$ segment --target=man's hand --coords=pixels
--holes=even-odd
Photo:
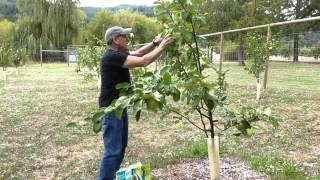
[[[169,35],[166,35],[161,41],[160,45],[159,43],[159,48],[166,49],[172,44],[173,40]]]
[[[163,38],[161,38],[158,34],[153,40],[153,42],[152,40],[153,45],[157,46],[162,42]]]

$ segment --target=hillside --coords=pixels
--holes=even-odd
[[[16,0],[1,0],[0,3],[0,20],[4,18],[11,20],[14,20],[16,16]]]
[[[117,6],[109,8],[105,8],[87,7],[81,7],[81,9],[85,11],[89,20],[93,18],[97,13],[103,9],[106,9],[111,11],[112,12],[116,12],[120,10],[125,9],[139,12],[149,17],[153,17],[154,15],[153,11],[153,7],[148,6],[144,6],[126,5],[120,5],[118,6]]]

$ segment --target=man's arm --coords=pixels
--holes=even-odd
[[[150,43],[145,44],[143,47],[142,47],[134,51],[130,52],[131,57],[132,56],[136,56],[141,57],[149,52],[155,47],[152,42]]]
[[[150,52],[146,54],[141,57],[129,55],[130,56],[127,56],[126,60],[123,65],[122,67],[126,68],[139,67],[144,67],[148,65],[158,58],[162,52],[166,50],[170,45],[172,43],[172,39],[168,37],[165,37],[161,42],[159,46],[154,49]]]
[[[132,56],[136,56],[141,57],[148,53],[154,48],[161,43],[162,39],[158,37],[156,37],[152,42],[148,43],[147,43],[142,47],[134,51],[130,52],[131,57]]]

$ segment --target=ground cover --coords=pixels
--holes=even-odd
[[[75,65],[69,67],[65,64],[45,64],[42,68],[38,65],[30,65],[20,71],[20,75],[15,75],[15,68],[8,68],[8,81],[0,81],[0,179],[94,179],[97,172],[102,151],[101,136],[93,133],[90,128],[79,129],[65,127],[70,122],[77,122],[97,108],[97,103],[98,90],[95,82],[85,82],[75,71]],[[320,160],[319,148],[320,138],[320,77],[319,73],[320,65],[316,64],[305,64],[271,63],[268,89],[261,94],[261,102],[270,106],[279,119],[280,127],[276,129],[260,124],[262,130],[255,130],[256,134],[249,140],[232,136],[228,134],[221,137],[221,152],[224,157],[231,157],[243,161],[254,169],[263,173],[273,179],[290,177],[319,179]],[[130,121],[130,138],[124,165],[140,161],[149,161],[155,170],[167,167],[169,164],[182,163],[186,159],[203,159],[207,155],[202,133],[192,127],[188,123],[176,119],[170,115],[164,119],[160,119],[157,114],[144,112],[140,122]],[[229,101],[231,108],[235,108],[240,104],[257,104],[255,100],[255,80],[244,71],[242,67],[231,64],[225,64],[223,69],[230,69],[226,79],[229,83]]]

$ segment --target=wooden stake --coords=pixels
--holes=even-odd
[[[268,88],[267,87],[268,74],[269,68],[269,56],[268,59],[267,58],[265,67],[264,82],[264,89]],[[268,26],[267,42],[268,43],[270,42],[271,38],[271,32],[270,23]]]
[[[261,89],[260,79],[258,77],[257,79],[257,86],[256,99],[258,101],[260,99]]]
[[[211,180],[219,180],[220,178],[220,166],[219,149],[219,138],[220,137],[216,136],[213,138],[209,138],[207,139],[208,147],[209,165]]]

